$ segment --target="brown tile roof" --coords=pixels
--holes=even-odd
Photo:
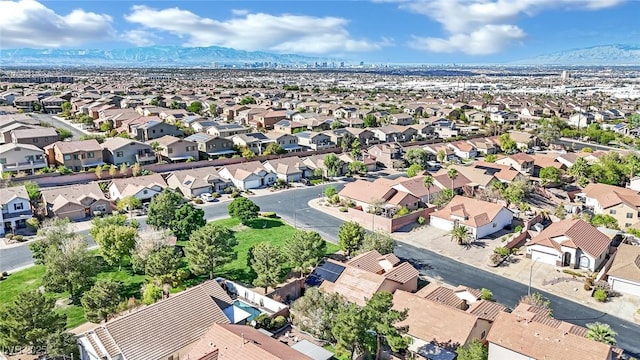
[[[572,333],[564,329],[552,327],[535,321],[528,321],[524,318],[512,313],[499,312],[486,339],[491,343],[513,351],[527,357],[538,359],[553,360],[579,359],[586,360],[609,360],[611,356],[611,346]]]
[[[245,360],[301,360],[312,359],[307,356],[273,338],[270,337],[251,327],[243,325],[221,324],[214,324],[191,349],[186,358],[196,360],[207,360],[211,359],[226,360],[244,359]],[[213,358],[207,356],[217,351],[217,357]]]
[[[340,196],[349,198],[358,201],[366,203],[371,203],[377,200],[381,200],[385,202],[392,198],[398,191],[398,190],[392,188],[387,184],[376,182],[371,182],[359,179],[354,182],[348,183],[345,186],[339,193]]]
[[[379,259],[383,256],[377,250],[373,250],[358,255],[346,262],[347,265],[367,271],[380,274],[380,273],[384,272],[384,268],[380,264]]]
[[[45,148],[55,147],[63,154],[68,154],[78,152],[86,152],[90,151],[101,152],[102,148],[98,142],[94,139],[88,139],[90,140],[72,141],[59,141],[52,144]]]
[[[448,220],[451,220],[452,216],[460,219],[459,223],[473,227],[479,227],[493,221],[500,211],[504,209],[508,210],[501,205],[476,199],[469,198],[464,196],[456,195],[445,207],[431,214],[431,216]]]
[[[441,342],[447,342],[464,344],[468,341],[471,334],[478,321],[478,317],[447,305],[425,299],[405,291],[398,290],[394,293],[393,302],[393,309],[400,310],[408,309],[408,315],[407,319],[396,325],[401,326],[409,326],[408,333],[412,336],[427,342],[434,340]]]
[[[89,183],[87,184],[82,184],[58,187],[42,189],[41,192],[43,200],[48,204],[52,205],[55,203],[61,206],[69,202],[79,204],[82,199],[89,197],[98,200],[108,200],[104,195],[104,194],[97,183]],[[54,206],[54,212],[58,206]]]
[[[435,283],[431,283],[417,292],[416,291],[415,295],[420,297],[452,307],[462,309],[465,307],[465,301],[457,296],[453,290],[449,288],[439,285]]]
[[[141,360],[164,359],[172,353],[196,342],[214,324],[218,323],[225,324],[229,323],[229,319],[225,316],[222,310],[231,304],[232,300],[216,281],[211,280],[135,312],[110,321],[95,330],[102,333],[102,339],[110,337],[114,343],[109,345],[110,351],[119,351],[126,360]]]
[[[441,188],[446,189],[451,189],[452,181],[447,174],[447,169],[443,169],[433,175],[434,180],[434,184]],[[471,181],[464,175],[459,173],[457,177],[454,178],[453,182],[453,186],[455,189],[460,188],[471,183]]]
[[[635,208],[640,207],[640,194],[633,190],[612,185],[591,183],[585,187],[582,192],[586,195],[584,196],[595,199],[600,205],[604,209],[623,203]]]
[[[522,164],[526,162],[533,162],[534,160],[535,159],[531,156],[524,153],[518,153],[511,155],[508,157],[515,161],[519,164]]]
[[[384,276],[353,267],[347,266],[338,278],[335,283],[324,281],[319,288],[327,292],[332,292],[342,295],[348,301],[356,304],[362,306],[366,305],[366,299],[368,299],[379,290],[385,279]]]
[[[417,277],[419,273],[409,262],[404,262],[394,267],[390,270],[383,274],[386,279],[394,281],[401,284],[404,284],[413,279]]]
[[[162,189],[166,188],[167,184],[162,175],[156,173],[148,175],[136,177],[115,179],[112,181],[112,185],[117,188],[120,193],[121,197],[124,197],[137,194],[140,191],[145,188],[150,188],[156,186],[160,187]]]
[[[481,300],[474,303],[467,309],[467,312],[477,316],[482,319],[489,321],[494,321],[498,314],[507,310],[507,307],[504,305],[496,302],[485,300]]]
[[[548,246],[551,244],[555,249],[560,249],[560,246],[565,246],[573,248],[579,248],[595,258],[599,258],[602,253],[608,250],[611,239],[601,232],[597,230],[594,226],[579,219],[566,219],[552,224],[531,240],[530,244],[538,244]]]
[[[607,274],[610,276],[614,276],[623,279],[640,282],[640,247],[622,243],[619,245],[612,264]]]

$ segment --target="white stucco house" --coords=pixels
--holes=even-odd
[[[267,169],[258,161],[257,161],[227,165],[219,170],[220,177],[232,183],[237,188],[241,190],[255,189],[274,184],[277,180],[277,174]]]
[[[513,213],[508,209],[498,204],[493,203],[457,195],[443,208],[430,214],[430,225],[440,229],[449,231],[453,229],[455,225],[468,227],[471,230],[473,239],[479,239],[488,236],[505,228],[511,225],[513,218]]]
[[[26,221],[32,217],[32,210],[30,204],[29,197],[27,192],[25,186],[15,186],[17,187],[0,188],[0,205],[1,209],[0,216],[0,222],[3,226],[0,226],[0,235],[26,227]]]
[[[128,196],[132,196],[137,198],[142,202],[149,202],[154,196],[158,194],[168,186],[163,177],[159,174],[152,174],[150,175],[119,179],[114,179],[108,188],[111,199],[115,201],[119,200]]]
[[[610,268],[607,273],[608,278],[607,280],[613,290],[622,293],[638,296],[640,296],[640,247],[622,243],[618,247],[613,261]]]
[[[607,258],[611,239],[592,225],[580,219],[567,219],[552,224],[530,240],[527,244],[526,257],[533,260],[557,266],[563,266],[588,270],[594,272],[598,270]]]

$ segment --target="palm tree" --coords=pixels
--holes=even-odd
[[[156,155],[159,164],[161,161],[161,159],[160,152],[164,150],[164,148],[160,145],[158,141],[155,141],[150,144],[152,150]]]
[[[596,322],[585,325],[588,330],[586,334],[586,338],[600,342],[610,345],[615,345],[616,341],[615,336],[618,334],[612,329],[611,329],[610,325],[604,323]]]
[[[457,179],[458,173],[458,172],[455,168],[451,168],[447,171],[447,175],[451,180],[451,187],[453,192],[455,190],[454,185],[454,181],[456,177]]]
[[[423,181],[423,185],[427,188],[428,194],[428,198],[427,203],[430,203],[431,199],[430,198],[430,188],[433,184],[434,182],[434,178],[430,175],[428,174],[424,176]]]
[[[451,237],[452,241],[455,240],[458,245],[463,245],[468,242],[471,238],[472,234],[469,228],[465,226],[460,225],[456,223],[453,228],[451,232]]]

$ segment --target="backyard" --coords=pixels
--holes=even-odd
[[[282,249],[288,240],[296,230],[279,219],[259,219],[254,222],[251,227],[241,225],[239,220],[230,218],[215,221],[213,222],[230,228],[235,232],[238,243],[236,247],[237,259],[221,267],[215,272],[215,276],[224,277],[235,282],[246,284],[250,286],[256,275],[247,264],[248,252],[253,245],[264,241],[268,241]],[[133,296],[140,299],[140,289],[145,280],[145,275],[133,273],[128,259],[124,260],[120,271],[117,266],[109,266],[102,259],[98,250],[91,250],[99,264],[99,272],[96,279],[108,278],[122,283],[122,299],[125,300]],[[41,285],[41,280],[45,272],[45,266],[37,265],[27,269],[13,273],[5,280],[0,283],[0,306],[11,303],[20,292],[38,289]],[[73,328],[85,322],[84,311],[80,305],[71,305],[67,303],[68,293],[47,293],[57,299],[58,311],[67,315],[67,328]],[[185,282],[183,286],[171,289],[172,293],[182,291],[187,286],[193,286],[208,279],[207,275],[193,276]],[[338,251],[338,246],[327,242],[327,255]],[[291,267],[284,263],[284,269],[287,273]],[[182,264],[186,268],[187,264],[185,259]],[[184,245],[185,241],[177,244]]]

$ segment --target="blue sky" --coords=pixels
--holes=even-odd
[[[500,63],[563,50],[605,44],[625,44],[640,45],[640,32],[637,25],[637,16],[640,12],[640,1],[626,0],[387,0],[362,1],[332,0],[248,1],[149,1],[103,0],[67,1],[59,0],[0,0],[0,48],[97,48],[106,49],[153,45],[206,46],[214,45],[252,51],[256,50],[342,58],[351,61],[386,63]]]

